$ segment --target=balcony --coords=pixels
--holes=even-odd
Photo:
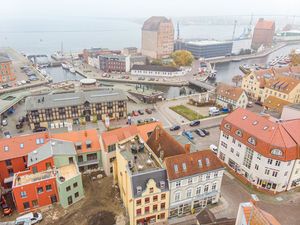
[[[99,164],[99,160],[97,159],[92,159],[94,160],[90,160],[79,162],[77,163],[79,167],[87,166],[97,164]]]

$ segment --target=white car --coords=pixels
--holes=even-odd
[[[8,125],[8,121],[5,119],[3,119],[2,122],[2,126],[7,126]]]
[[[212,150],[216,155],[218,153],[218,149],[217,146],[216,146],[213,144],[210,145],[210,150]]]
[[[34,212],[36,213],[31,213],[25,214],[21,216],[16,218],[16,225],[19,222],[26,221],[30,220],[31,224],[35,224],[41,221],[42,221],[43,218],[41,213],[40,213]]]

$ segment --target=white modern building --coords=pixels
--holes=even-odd
[[[167,66],[151,65],[133,65],[131,69],[131,75],[145,76],[162,77],[172,77],[181,76],[185,75],[186,71],[187,70],[181,70],[174,67]]]
[[[220,191],[224,168],[220,160],[210,150],[206,150],[190,153],[186,150],[187,154],[181,154],[165,158],[164,162],[167,170],[170,193],[169,217],[175,217],[199,211],[208,205],[213,204],[218,202],[220,195]]]
[[[221,129],[219,145],[218,157],[228,165],[228,167],[244,177],[249,182],[260,189],[264,189],[274,192],[280,192],[289,190],[300,185],[300,164],[299,155],[300,138],[299,134],[300,130],[300,119],[285,121],[272,121],[268,118],[254,113],[244,109],[238,108],[223,119],[220,129]]]

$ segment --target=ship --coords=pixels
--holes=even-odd
[[[68,70],[69,68],[68,64],[64,63],[61,63],[62,68]]]

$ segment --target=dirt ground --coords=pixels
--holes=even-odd
[[[44,225],[52,224],[59,225],[127,225],[127,220],[125,214],[125,210],[123,206],[122,207],[122,202],[119,196],[119,189],[114,187],[112,177],[106,177],[99,179],[93,180],[91,175],[83,175],[83,179],[85,194],[85,198],[81,200],[73,205],[65,209],[58,205],[46,212],[43,212],[44,220],[39,224]]]

